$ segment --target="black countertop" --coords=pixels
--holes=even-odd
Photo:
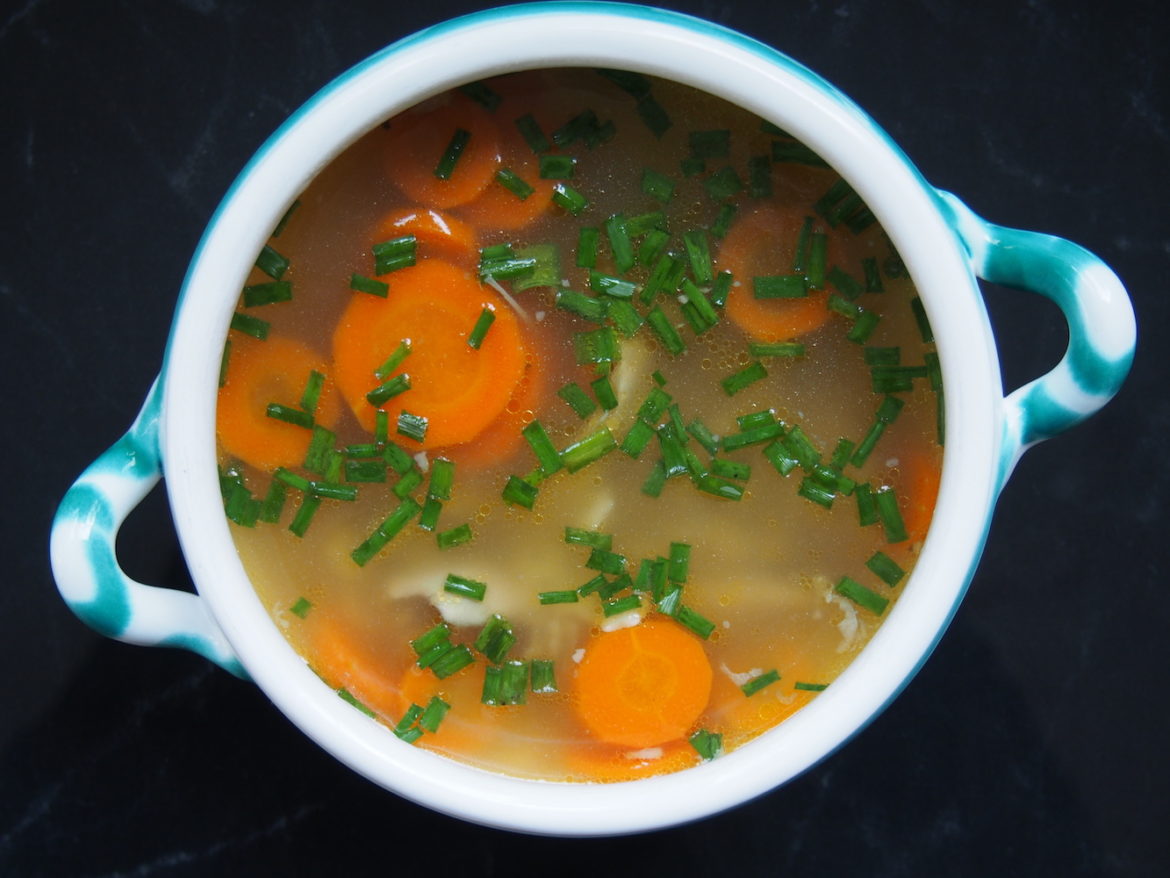
[[[525,837],[466,825],[400,800],[356,776],[309,742],[255,689],[188,653],[125,646],[92,634],[63,607],[50,578],[46,540],[55,505],[74,477],[128,426],[160,363],[175,296],[201,230],[234,176],[267,135],[318,87],[376,49],[414,30],[482,5],[444,0],[423,4],[178,0],[146,4],[21,0],[0,11],[4,233],[0,239],[7,475],[2,534],[10,571],[0,589],[0,873],[11,875],[311,874],[323,870],[480,875],[514,874],[895,875],[1156,875],[1170,872],[1167,635],[1166,504],[1170,424],[1166,356],[1156,339],[1168,327],[1170,111],[1169,29],[1163,3],[1009,2],[668,3],[755,36],[814,68],[865,107],[934,182],[998,223],[1061,234],[1097,252],[1121,275],[1135,301],[1143,341],[1129,382],[1104,413],[1025,456],[1002,497],[982,564],[946,638],[906,692],[848,747],[784,788],[699,824],[634,837],[571,841]],[[988,293],[1007,384],[1013,387],[1049,368],[1064,348],[1066,329],[1055,308],[1035,296],[999,290]],[[143,582],[190,586],[160,491],[155,492],[118,540],[123,565]]]

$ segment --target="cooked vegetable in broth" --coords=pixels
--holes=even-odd
[[[550,780],[613,781],[678,770],[725,753],[783,721],[829,686],[874,633],[911,571],[931,518],[941,465],[942,385],[929,324],[894,247],[854,190],[803,144],[741,109],[681,85],[618,71],[567,69],[507,75],[445,93],[395,117],[350,147],[315,179],[275,230],[241,296],[224,353],[217,421],[225,507],[242,560],[262,600],[295,649],[330,687],[406,741],[492,771]]]

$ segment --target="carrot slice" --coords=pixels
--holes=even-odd
[[[474,265],[478,257],[476,232],[474,228],[455,218],[432,209],[413,207],[394,210],[382,218],[377,227],[374,243],[412,234],[418,241],[420,259],[435,254],[460,264]]]
[[[711,709],[702,721],[724,732],[726,746],[737,746],[779,724],[813,700],[816,692],[794,689],[794,682],[822,682],[819,671],[794,647],[787,648],[778,644],[772,658],[781,676],[780,680],[749,696],[745,695],[740,685],[725,674],[716,674],[712,688]]]
[[[401,717],[409,703],[398,691],[396,675],[372,650],[363,647],[356,634],[332,617],[321,617],[311,633],[311,667],[332,687],[345,689],[361,703],[393,724]]]
[[[486,111],[462,95],[455,94],[434,100],[400,114],[391,121],[387,143],[387,156],[390,179],[413,201],[437,208],[447,208],[473,200],[491,183],[498,164],[499,138],[496,124]],[[447,180],[434,174],[458,130],[464,130],[470,135]]]
[[[314,370],[328,376],[327,360],[303,344],[286,337],[271,335],[264,342],[240,333],[234,333],[225,382],[219,391],[217,411],[217,433],[221,444],[227,453],[262,469],[300,464],[304,460],[311,437],[311,430],[267,416],[267,407],[271,402],[294,408],[298,407],[309,375]],[[314,422],[331,428],[339,417],[340,407],[332,381],[327,377],[318,400]]]
[[[469,274],[448,263],[432,259],[393,273],[389,297],[356,295],[343,314],[333,335],[333,374],[338,387],[359,420],[369,431],[375,428],[375,409],[365,396],[391,375],[380,379],[373,374],[405,338],[410,340],[411,352],[393,373],[410,375],[410,389],[388,400],[383,406],[393,426],[402,411],[428,418],[427,431],[419,446],[426,449],[461,444],[476,438],[504,409],[524,374],[524,347],[518,320],[505,301]],[[467,339],[485,307],[494,309],[495,319],[478,350],[471,347]]]
[[[635,749],[656,746],[680,739],[690,730],[708,703],[712,680],[712,670],[701,643],[691,634],[671,621],[651,620],[636,626],[598,635],[586,647],[576,676],[575,700],[578,713],[588,729],[603,741]]]
[[[936,462],[924,456],[920,456],[912,459],[903,469],[902,489],[899,495],[900,509],[910,545],[916,545],[923,542],[932,519],[940,484],[941,472]]]
[[[634,750],[607,745],[592,745],[573,749],[568,756],[569,779],[590,782],[621,782],[661,774],[671,773],[699,763],[699,755],[687,741],[675,741],[656,748]]]
[[[477,662],[473,667],[464,672],[443,680],[438,679],[430,670],[421,669],[411,663],[399,681],[399,693],[405,707],[412,703],[425,708],[433,696],[442,697],[451,707],[436,732],[428,732],[418,739],[417,746],[456,756],[469,756],[491,745],[493,738],[490,730],[498,726],[505,715],[499,708],[483,705],[480,701],[484,680],[484,666]]]
[[[804,215],[798,211],[769,206],[757,209],[734,223],[723,240],[717,255],[718,269],[731,271],[741,286],[733,289],[726,302],[725,312],[742,328],[755,338],[766,341],[785,341],[815,330],[828,321],[832,313],[827,307],[828,291],[811,290],[806,297],[786,299],[756,299],[753,292],[752,277],[791,274],[797,242]],[[833,264],[834,238],[830,236],[828,264]]]

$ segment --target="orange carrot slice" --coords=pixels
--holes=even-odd
[[[264,342],[240,333],[232,333],[232,342],[225,383],[218,392],[217,433],[221,444],[227,453],[264,470],[303,463],[311,437],[311,430],[267,416],[267,407],[271,402],[294,408],[298,407],[310,373],[315,370],[327,376],[317,403],[315,422],[331,428],[339,417],[340,407],[333,383],[329,378],[326,358],[302,344],[286,337],[271,335]]]
[[[937,461],[920,456],[912,459],[902,467],[903,474],[901,491],[899,492],[900,510],[908,537],[908,543],[912,546],[923,542],[932,519],[940,484],[941,474]]]
[[[756,209],[733,224],[717,252],[717,267],[721,270],[730,270],[741,285],[733,289],[726,302],[725,312],[742,328],[757,339],[776,342],[792,339],[816,329],[828,321],[832,313],[827,307],[828,291],[810,291],[806,297],[786,299],[756,299],[753,292],[752,277],[791,274],[796,245],[805,214],[798,211],[769,206]],[[828,264],[833,264],[834,239],[830,236]]]
[[[402,411],[428,418],[427,431],[419,446],[427,449],[461,444],[475,439],[504,409],[524,374],[524,346],[518,320],[505,301],[469,274],[446,262],[431,259],[393,273],[388,298],[356,294],[340,319],[333,338],[333,375],[338,387],[361,423],[372,432],[375,424],[375,409],[365,396],[382,382],[374,373],[404,339],[410,340],[411,352],[392,374],[409,374],[411,388],[383,403],[392,428]],[[478,350],[470,346],[467,339],[485,307],[494,309],[495,320]]]
[[[491,182],[498,165],[499,137],[496,124],[485,110],[461,95],[455,94],[434,100],[400,114],[391,121],[387,141],[387,165],[390,178],[407,196],[418,203],[441,209],[465,203],[477,197]],[[469,136],[448,178],[442,180],[435,172],[455,135],[460,130],[467,132]]]
[[[396,675],[384,660],[380,659],[373,650],[363,646],[355,634],[334,618],[321,616],[313,628],[311,636],[311,667],[332,687],[345,689],[361,703],[393,724],[401,717],[409,703],[398,691]]]
[[[636,626],[598,635],[587,645],[578,670],[574,695],[578,713],[587,728],[598,738],[609,743],[636,749],[656,746],[680,739],[691,729],[708,703],[712,680],[712,671],[702,645],[695,636],[671,621],[651,620]]]
[[[608,745],[592,745],[575,748],[567,755],[569,779],[590,782],[621,782],[661,774],[671,773],[698,763],[699,755],[687,741],[675,741],[656,748],[647,748],[636,750]]]
[[[373,244],[412,234],[417,239],[419,258],[437,255],[461,264],[474,265],[478,258],[476,230],[455,218],[432,209],[413,207],[394,210],[382,218],[377,227]]]

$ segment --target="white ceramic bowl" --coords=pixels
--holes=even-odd
[[[814,764],[864,727],[904,686],[929,654],[958,606],[982,549],[994,501],[1020,453],[1031,444],[1070,426],[1105,404],[1123,380],[1132,359],[1135,331],[1131,306],[1117,278],[1091,254],[1061,239],[993,226],[974,216],[956,199],[929,186],[891,140],[855,105],[816,75],[764,45],[715,25],[658,9],[605,3],[520,5],[478,14],[425,30],[381,51],[326,86],[272,136],[238,177],[207,227],[186,277],[161,376],[130,432],[83,474],[62,503],[53,531],[52,559],[60,591],[79,616],[103,633],[129,642],[189,647],[256,683],[290,719],[337,758],[388,789],[443,812],[490,825],[547,834],[588,835],[639,831],[707,816],[772,789]],[[620,784],[585,785],[535,782],[488,773],[412,747],[335,696],[291,649],[251,588],[229,535],[217,479],[214,421],[221,345],[243,281],[274,224],[315,174],[359,136],[402,109],[461,83],[519,69],[567,66],[623,68],[684,82],[740,105],[799,137],[842,173],[875,213],[914,277],[935,333],[946,389],[947,446],[935,519],[913,575],[876,636],[846,671],[809,706],[760,738],[716,760],[679,773]],[[1058,302],[1070,325],[1070,349],[1054,370],[1005,398],[1002,393],[996,351],[976,276],[1042,293]],[[134,583],[119,570],[113,547],[118,525],[164,472],[178,532],[199,596]]]

